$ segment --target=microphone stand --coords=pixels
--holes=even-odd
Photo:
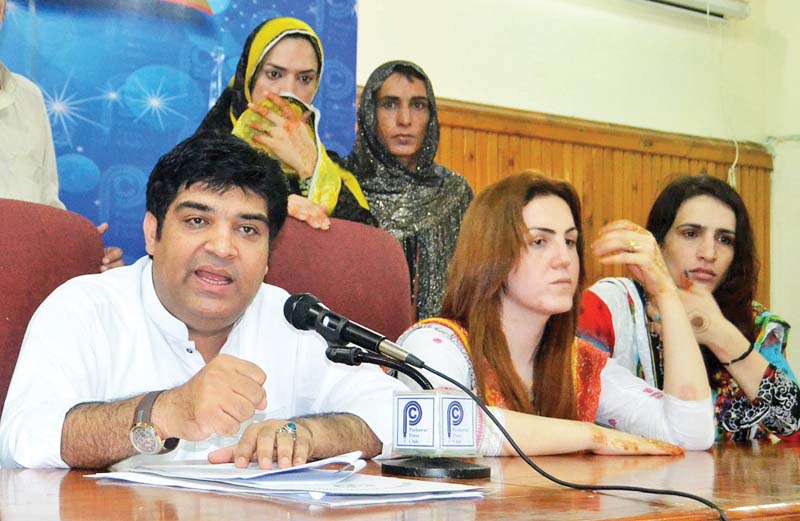
[[[383,462],[381,464],[383,474],[400,475],[404,476],[461,479],[489,478],[490,474],[490,468],[486,466],[446,457],[409,457]],[[396,370],[410,377],[424,390],[433,390],[433,386],[417,369],[405,363],[387,356],[367,351],[359,347],[343,345],[336,338],[335,334],[323,335],[328,345],[326,352],[327,358],[334,362],[353,366],[368,363],[385,366]]]
[[[404,363],[386,356],[366,351],[358,347],[351,347],[329,342],[329,346],[326,350],[326,354],[327,358],[334,362],[354,366],[367,363],[385,366],[396,370],[405,374],[415,381],[423,390],[431,390],[434,388],[427,379],[416,369]]]

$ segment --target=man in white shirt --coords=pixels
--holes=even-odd
[[[245,466],[253,459],[268,469],[276,458],[280,468],[359,449],[369,458],[390,450],[392,392],[405,387],[375,367],[340,367],[325,359],[323,340],[314,333],[297,331],[283,319],[282,308],[289,294],[264,283],[270,244],[286,218],[288,191],[279,165],[231,135],[200,134],[188,139],[158,161],[147,185],[147,211],[143,225],[148,254],[131,266],[70,280],[46,299],[29,324],[0,421],[0,466],[104,468],[138,453],[157,454],[176,448],[168,457],[175,459],[203,459]]]
[[[28,201],[64,209],[64,205],[59,198],[59,181],[51,129],[41,92],[35,84],[26,78],[10,71],[0,62],[0,198]],[[107,247],[100,267],[100,271],[124,265],[122,250],[118,247]],[[5,17],[6,0],[0,0],[0,30]],[[102,235],[108,228],[108,223],[102,223],[97,229]]]

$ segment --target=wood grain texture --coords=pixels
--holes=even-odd
[[[521,520],[540,519],[563,521],[623,519],[628,520],[713,520],[718,518],[711,509],[685,498],[625,492],[603,492],[571,490],[555,484],[538,475],[518,458],[491,458],[480,461],[492,467],[491,480],[475,480],[475,484],[486,488],[485,498],[476,500],[422,501],[405,504],[335,509],[288,503],[262,498],[224,495],[169,488],[103,483],[83,477],[85,471],[0,469],[0,518],[4,521],[98,521],[102,520],[203,521],[226,519],[290,519],[295,521],[329,519],[396,521],[401,520]],[[691,452],[682,457],[623,457],[580,454],[534,458],[542,468],[560,478],[590,485],[609,484],[676,489],[710,499],[724,509],[731,520],[774,519],[798,519],[800,513],[800,446],[778,444],[750,445],[721,445],[709,452]],[[378,463],[370,461],[364,473],[376,474],[380,471]]]
[[[651,205],[659,191],[677,175],[703,173],[724,179],[736,153],[733,143],[714,139],[667,133],[504,108],[437,99],[442,138],[436,160],[465,176],[476,193],[497,180],[525,169],[533,169],[572,182],[581,197],[585,222],[585,236],[590,242],[602,225],[618,218],[627,218],[644,225]],[[738,180],[737,188],[749,210],[754,230],[760,267],[757,299],[768,306],[770,281],[770,199],[772,158],[762,146],[754,143],[739,143]],[[604,276],[620,276],[625,274],[621,267],[602,267],[591,256],[586,257],[587,281],[592,282]]]

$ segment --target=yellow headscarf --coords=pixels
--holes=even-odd
[[[247,55],[242,89],[248,103],[252,102],[251,86],[253,77],[259,70],[262,61],[269,51],[282,39],[289,35],[305,35],[310,39],[317,56],[319,65],[315,85],[314,95],[316,95],[321,80],[324,60],[323,49],[319,37],[309,25],[299,19],[288,17],[270,19],[260,27],[252,39]],[[314,112],[313,123],[314,138],[317,146],[318,159],[308,187],[307,197],[315,203],[326,206],[332,213],[339,198],[342,182],[347,186],[359,204],[366,209],[370,208],[357,181],[353,175],[330,160],[320,140],[318,129],[319,111],[312,106],[309,107]],[[228,111],[232,125],[236,128],[237,118],[232,105]],[[236,78],[235,74],[227,86],[233,90]],[[239,117],[244,116],[243,112]]]
[[[252,41],[247,56],[243,89],[247,102],[252,102],[251,85],[253,77],[257,72],[262,61],[268,52],[281,40],[286,36],[292,34],[304,35],[309,37],[317,55],[319,65],[316,80],[314,95],[315,96],[321,80],[324,60],[323,49],[319,37],[309,25],[299,19],[288,17],[270,19],[260,27]],[[234,125],[236,121],[236,116],[231,108],[231,120]],[[228,87],[234,88],[235,75],[229,82]]]

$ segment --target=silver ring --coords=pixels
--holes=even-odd
[[[297,427],[295,423],[291,422],[288,422],[276,430],[276,435],[283,433],[286,433],[291,435],[293,441],[297,440]]]

